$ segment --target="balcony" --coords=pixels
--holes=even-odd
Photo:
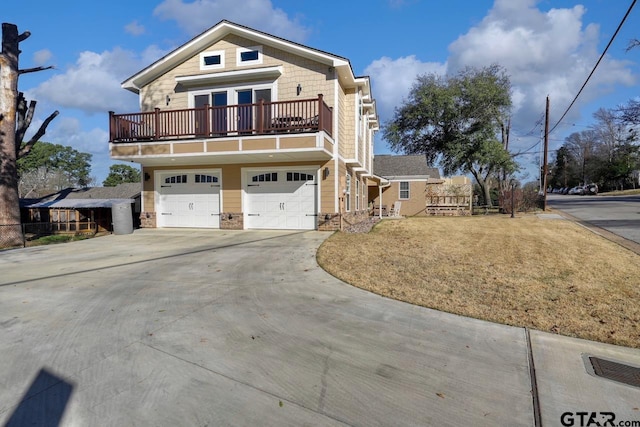
[[[257,135],[275,135],[279,134],[324,132],[331,137],[333,128],[332,117],[332,110],[324,101],[320,94],[318,98],[292,101],[266,102],[261,100],[259,103],[221,106],[213,106],[205,105],[204,107],[178,110],[161,110],[157,108],[150,112],[123,114],[110,113],[110,143],[142,142],[147,141],[224,138]]]

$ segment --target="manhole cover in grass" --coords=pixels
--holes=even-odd
[[[590,356],[589,360],[593,368],[595,375],[601,377],[636,387],[640,387],[640,368],[635,367],[612,361]]]

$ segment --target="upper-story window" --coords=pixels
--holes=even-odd
[[[356,92],[356,136],[357,140],[361,140],[362,132],[362,123],[363,107],[363,103],[360,91]]]
[[[224,51],[210,51],[208,52],[204,52],[200,54],[200,70],[204,70],[217,69],[224,68],[225,64]]]
[[[237,48],[237,65],[245,65],[262,64],[263,60],[262,50],[262,46],[252,46],[254,47],[241,48]]]

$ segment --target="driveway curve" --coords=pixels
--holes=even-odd
[[[451,315],[387,299],[349,286],[324,272],[314,261],[317,248],[329,233],[307,232],[192,230],[136,230],[134,234],[104,237],[67,244],[0,252],[0,413],[0,425],[45,424],[41,425],[187,425],[202,426],[225,425],[534,425],[536,417],[532,388],[530,357],[539,351],[539,370],[556,351],[556,336],[532,332],[531,337],[540,347],[529,353],[525,330]],[[595,380],[594,392],[622,396],[621,409],[627,399],[639,400],[637,390],[605,383],[582,372],[582,348],[598,348],[602,354],[640,361],[639,352],[566,338],[561,355],[573,357],[539,377],[533,389],[548,390],[552,401],[541,413],[557,424],[566,395],[553,396],[554,384],[566,377],[567,385],[581,388],[582,401]],[[375,260],[361,260],[364,269]]]

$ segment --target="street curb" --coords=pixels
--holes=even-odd
[[[595,234],[600,236],[620,246],[633,252],[638,255],[640,255],[640,244],[615,234],[607,230],[580,219],[559,209],[553,208],[548,209],[579,225]]]

